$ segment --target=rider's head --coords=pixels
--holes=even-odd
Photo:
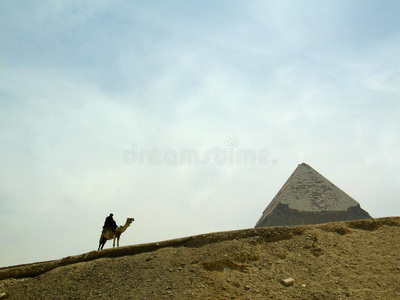
[[[110,217],[113,217],[113,213],[110,213]]]

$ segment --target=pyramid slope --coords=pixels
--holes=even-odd
[[[316,224],[328,222],[354,220],[372,218],[367,212],[361,209],[359,203],[349,196],[307,164],[301,163],[296,169],[264,211],[262,216],[255,227],[291,225]]]

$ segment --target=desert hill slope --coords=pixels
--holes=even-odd
[[[227,299],[400,299],[400,217],[329,223],[318,225],[260,228],[207,234],[156,243],[129,246],[92,252],[59,260],[4,268],[0,269],[0,293],[8,292],[8,299]],[[287,286],[281,281],[287,278],[293,278],[295,282]]]

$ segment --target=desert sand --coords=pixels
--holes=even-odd
[[[149,244],[135,245],[90,252],[53,261],[9,267],[0,269],[0,293],[8,299],[400,299],[400,217],[385,218],[331,223],[316,225],[281,227],[271,227],[212,233]]]

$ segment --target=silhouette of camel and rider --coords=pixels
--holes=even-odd
[[[102,250],[107,240],[109,240],[113,239],[113,247],[115,247],[115,243],[117,240],[117,247],[119,247],[119,240],[121,235],[130,225],[134,220],[134,218],[127,218],[126,223],[122,226],[118,226],[113,218],[113,214],[111,213],[105,220],[103,227],[103,229],[100,237],[98,250]]]

